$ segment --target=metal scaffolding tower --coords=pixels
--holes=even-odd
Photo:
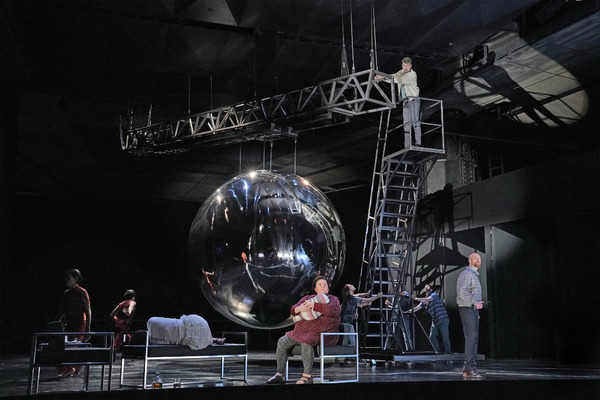
[[[360,275],[359,291],[383,292],[384,296],[370,307],[366,321],[362,322],[361,347],[363,353],[374,351],[398,351],[405,353],[414,349],[414,335],[410,335],[414,321],[402,317],[401,306],[403,292],[409,276],[414,274],[412,255],[419,189],[432,167],[436,158],[445,153],[444,144],[443,108],[441,100],[422,98],[422,111],[439,115],[439,122],[423,122],[425,143],[438,143],[435,147],[413,146],[389,154],[385,153],[389,134],[403,125],[390,129],[389,114],[387,123],[381,122],[371,190],[371,196],[363,252],[363,262]]]

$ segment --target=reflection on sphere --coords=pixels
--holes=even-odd
[[[203,293],[215,309],[231,320],[250,327],[267,329],[284,327],[292,324],[290,309],[301,297],[311,291],[312,280],[318,275],[327,276],[334,284],[341,276],[345,255],[345,240],[343,228],[335,209],[321,191],[297,175],[276,173],[268,171],[257,171],[238,176],[228,181],[213,193],[200,208],[191,226],[189,237],[189,248]]]

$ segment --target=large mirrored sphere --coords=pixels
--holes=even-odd
[[[292,324],[290,309],[301,297],[312,290],[312,280],[320,274],[329,278],[334,288],[342,272],[345,256],[345,239],[343,227],[334,208],[321,191],[300,176],[289,174],[280,174],[268,171],[257,171],[238,176],[228,181],[213,193],[201,206],[190,228],[189,248],[202,291],[214,308],[229,319],[249,327],[267,329],[284,327]]]

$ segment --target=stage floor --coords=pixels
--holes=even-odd
[[[360,382],[339,385],[313,385],[314,389],[318,386],[323,390],[334,390],[330,393],[384,393],[395,385],[407,395],[412,390],[419,398],[426,394],[431,396],[439,392],[445,398],[466,398],[463,392],[473,390],[486,394],[484,398],[508,398],[510,390],[510,398],[521,398],[600,399],[600,367],[580,366],[561,366],[538,362],[496,360],[486,359],[480,363],[478,369],[485,372],[486,376],[482,383],[475,384],[462,378],[462,366],[460,362],[425,361],[401,362],[359,362]],[[161,373],[164,383],[163,392],[169,391],[169,398],[189,398],[181,395],[191,391],[213,390],[217,387],[236,387],[247,388],[247,393],[273,393],[273,385],[265,385],[265,381],[275,373],[275,352],[249,352],[247,382],[239,381],[220,380],[220,361],[154,361],[149,366],[149,383],[157,370]],[[2,356],[0,374],[0,398],[11,396],[26,396],[29,372],[29,355]],[[42,368],[39,391],[42,398],[82,393],[84,384],[83,373],[77,377],[58,379],[56,368]],[[119,388],[120,359],[118,355],[113,367],[111,394],[104,393],[102,398],[121,398],[127,391],[130,399],[135,391],[153,397],[156,390],[144,390],[127,387]],[[326,366],[326,378],[350,379],[355,371],[355,363],[328,362]],[[295,382],[301,373],[301,362],[290,361],[290,381],[284,386],[290,390],[288,398],[292,398],[297,391]],[[142,383],[142,361],[136,361],[136,368],[127,368],[125,383]],[[243,378],[243,361],[226,361],[226,377]],[[90,370],[89,392],[100,394],[100,379],[101,367],[93,366]],[[181,378],[183,389],[172,389],[173,378]],[[319,366],[316,362],[312,373],[317,376],[319,372]],[[191,383],[202,379],[203,384]],[[342,392],[333,388],[345,387]],[[487,391],[481,392],[485,385]],[[519,387],[528,389],[513,389]]]

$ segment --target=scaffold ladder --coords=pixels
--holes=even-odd
[[[443,144],[443,118],[437,123],[428,123],[427,133],[437,133],[441,135],[442,148],[414,147],[410,146],[392,154],[386,155],[388,135],[404,125],[390,129],[389,117],[384,124],[382,112],[371,190],[371,198],[367,220],[359,287],[359,291],[375,293],[382,292],[384,296],[372,304],[368,313],[363,313],[365,320],[361,322],[362,329],[360,333],[361,351],[366,352],[370,350],[389,350],[405,352],[414,350],[414,339],[405,339],[402,332],[413,328],[405,326],[406,320],[400,317],[400,300],[408,277],[413,271],[412,253],[417,214],[417,205],[420,188],[434,164],[435,159],[445,152]],[[438,105],[442,108],[441,101],[431,100]]]

